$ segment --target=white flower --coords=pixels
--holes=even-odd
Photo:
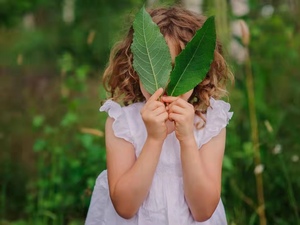
[[[242,46],[239,42],[233,39],[230,43],[230,51],[231,55],[237,62],[237,63],[241,64],[245,62],[247,58],[247,52],[246,48]]]
[[[282,150],[282,146],[280,144],[276,144],[276,145],[273,150],[273,154],[276,154],[274,155],[280,154]]]
[[[256,166],[254,170],[255,175],[256,174],[259,174],[263,172],[264,170],[264,165],[260,164]]]
[[[237,37],[241,39],[244,46],[248,46],[250,41],[250,31],[248,26],[246,22],[242,19],[237,19],[239,20],[233,20],[235,21],[231,22],[231,29],[233,36]]]
[[[291,158],[292,161],[294,162],[298,162],[299,160],[299,156],[297,155],[293,155]]]
[[[261,10],[261,14],[262,16],[267,18],[273,15],[274,11],[274,7],[271,5],[267,5],[263,6]]]
[[[248,0],[231,0],[232,11],[234,15],[239,16],[243,16],[249,13],[250,9],[249,10],[249,5]]]

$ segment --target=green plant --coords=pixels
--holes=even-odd
[[[35,224],[64,224],[75,219],[84,217],[89,204],[90,197],[96,175],[105,168],[105,152],[102,139],[103,133],[99,129],[91,128],[81,127],[80,120],[80,112],[79,108],[84,106],[86,87],[86,78],[90,68],[86,66],[75,66],[72,55],[67,53],[62,55],[60,62],[62,82],[61,83],[61,103],[66,106],[65,110],[60,112],[61,118],[56,121],[50,121],[45,115],[38,115],[33,118],[33,127],[39,134],[34,144],[33,149],[37,156],[37,163],[38,173],[36,178],[28,187],[29,193],[28,197],[27,212],[31,216],[30,221]]]

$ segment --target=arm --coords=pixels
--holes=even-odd
[[[113,119],[108,117],[106,124],[106,137],[107,159],[107,166],[110,195],[114,206],[118,214],[122,217],[127,219],[133,217],[148,194],[157,165],[162,147],[163,142],[167,134],[165,122],[168,116],[163,103],[155,100],[162,94],[163,90],[161,89],[154,94],[147,102],[141,112],[144,121],[147,129],[148,135],[140,155],[136,160],[135,155],[135,150],[131,143],[115,136],[112,127]]]
[[[210,218],[216,207],[220,199],[221,185],[221,175],[222,163],[225,145],[225,128],[217,136],[213,138],[199,150],[196,143],[193,131],[194,129],[194,109],[192,105],[185,101],[179,98],[169,97],[164,97],[163,100],[168,103],[169,119],[174,120],[176,136],[179,141],[181,149],[181,157],[183,176],[183,181],[185,197],[195,221],[204,221]]]
[[[206,144],[202,146],[200,150],[198,150],[195,140],[180,142],[181,148],[181,157],[183,173],[184,190],[186,199],[193,216],[196,221],[205,221],[211,217],[220,199],[221,187],[221,177],[222,163],[225,146],[225,137],[226,133],[225,128],[219,133],[219,135],[213,138]]]

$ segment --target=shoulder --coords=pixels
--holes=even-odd
[[[127,106],[122,106],[118,103],[112,100],[108,100],[100,107],[99,111],[102,112],[106,112],[110,115],[108,116],[118,115],[124,112],[139,112],[142,107],[143,107],[144,103],[145,102],[134,103]]]
[[[230,108],[231,108],[230,104],[222,100],[215,100],[215,99],[211,97],[210,100],[210,105],[207,110],[206,117],[206,123],[210,125],[221,125],[225,127],[229,122],[233,115],[233,112],[230,112]]]
[[[134,116],[132,115],[139,114],[140,114],[140,112],[145,103],[143,102],[137,102],[139,103],[134,103],[127,106],[123,106],[122,108],[126,114],[131,116],[132,117]]]
[[[217,100],[213,98],[210,98],[210,105],[207,109],[207,110],[206,114],[202,114],[203,118],[205,119],[205,123],[204,127],[196,132],[199,139],[199,147],[204,144],[208,142],[213,138],[219,136],[224,136],[225,134],[225,129],[224,129],[228,124],[233,115],[233,112],[230,112],[230,104],[222,100]],[[202,121],[200,117],[197,117],[197,121]]]
[[[107,112],[109,117],[107,118],[106,127],[106,131],[112,130],[113,134],[117,137],[124,139],[129,142],[133,144],[135,144],[135,139],[134,135],[135,131],[140,125],[139,121],[140,115],[140,110],[143,106],[144,103],[136,103],[126,106],[122,106],[118,103],[114,101],[110,100],[107,100],[100,108],[100,112]]]

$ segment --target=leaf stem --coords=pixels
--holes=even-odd
[[[245,66],[246,72],[246,82],[248,98],[249,114],[250,118],[251,132],[251,138],[253,143],[254,161],[255,167],[261,165],[261,159],[259,145],[259,140],[257,120],[256,114],[254,89],[252,69],[251,60],[250,58],[248,46],[245,46],[247,53],[247,57]],[[261,225],[266,225],[267,223],[266,217],[265,214],[265,204],[264,195],[263,180],[262,173],[255,173],[256,185],[258,204],[257,212],[259,216],[260,224]]]

